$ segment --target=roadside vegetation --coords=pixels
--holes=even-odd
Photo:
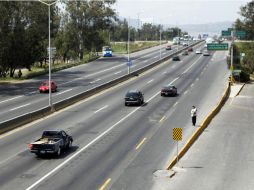
[[[168,41],[179,34],[186,34],[176,27],[164,29],[162,25],[158,25],[147,23],[143,23],[138,29],[129,25],[126,19],[120,20],[117,15],[113,7],[117,0],[106,1],[88,0],[81,1],[77,0],[69,1],[62,1],[58,0],[55,6],[51,6],[51,46],[56,50],[52,52],[53,56],[53,61],[58,62],[53,64],[53,68],[56,70],[73,66],[73,65],[82,64],[95,59],[98,57],[90,55],[98,55],[102,50],[103,46],[112,44],[113,51],[126,53],[126,42],[128,39],[128,30],[130,30],[131,52],[157,45],[160,38],[160,32],[162,41]],[[16,78],[23,79],[47,72],[49,59],[48,54],[48,7],[39,1],[0,1],[0,80]],[[145,41],[147,42],[133,43],[136,41]],[[119,44],[110,42],[120,42]],[[150,41],[158,41],[156,42],[148,42]]]
[[[234,27],[236,31],[244,31],[246,32],[246,36],[240,41],[239,42],[235,42],[234,47],[234,70],[241,70],[240,80],[244,82],[249,80],[250,76],[253,78],[254,70],[254,23],[254,1],[252,0],[252,1],[241,7],[239,13],[242,19],[238,18],[235,22]],[[230,65],[230,60],[228,62]]]

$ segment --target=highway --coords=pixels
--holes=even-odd
[[[58,92],[52,94],[52,102],[55,103],[76,95],[119,77],[127,74],[127,57],[118,55],[111,58],[101,58],[88,64],[83,65],[52,73],[52,78],[58,85]],[[25,83],[19,84],[1,85],[0,88],[1,92],[0,97],[0,116],[1,122],[7,121],[19,116],[42,108],[49,105],[48,94],[39,94],[38,88],[41,83],[48,79],[48,74],[37,78],[26,81]],[[152,48],[131,54],[131,59],[133,63],[130,70],[133,71],[143,67],[155,61],[160,59],[160,47],[158,46]],[[165,57],[178,50],[177,46],[173,46],[173,50],[168,51],[164,49],[166,45],[162,45],[161,52],[161,58]],[[179,49],[184,47],[180,46]]]
[[[79,103],[13,131],[0,136],[0,150],[5,153],[0,155],[0,189],[67,189],[85,189],[89,190],[103,188],[110,189],[149,189],[153,182],[153,172],[158,169],[165,168],[166,164],[175,153],[175,144],[170,138],[172,127],[181,127],[185,130],[184,139],[192,134],[193,128],[190,124],[190,107],[195,104],[198,108],[198,124],[212,108],[223,93],[229,72],[226,65],[226,52],[216,52],[209,56],[197,55],[193,53],[187,56],[181,56],[181,61],[168,61],[138,76],[98,94]],[[50,157],[38,158],[27,150],[28,143],[37,139],[45,129],[63,129],[67,131],[74,137],[73,149],[64,153],[60,158]],[[124,96],[128,89],[141,89],[145,96],[145,103],[140,107],[133,106],[129,107],[124,107]],[[160,90],[163,84],[174,84],[178,89],[179,96],[174,97],[160,97]],[[69,90],[66,94],[73,92]]]

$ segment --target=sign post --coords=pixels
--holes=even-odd
[[[179,153],[178,152],[178,141],[181,141],[182,139],[182,128],[173,128],[173,140],[177,141],[177,166],[179,161],[178,157]]]

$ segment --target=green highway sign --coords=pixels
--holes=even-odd
[[[208,43],[207,46],[207,50],[228,50],[228,43],[223,43],[219,44],[215,43]]]
[[[222,36],[231,36],[231,31],[225,30],[222,31]]]
[[[240,38],[244,38],[246,36],[246,32],[244,31],[236,31],[236,37]]]

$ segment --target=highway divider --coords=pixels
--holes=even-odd
[[[230,83],[228,83],[227,87],[221,99],[217,104],[215,107],[208,115],[200,126],[192,135],[188,140],[181,150],[180,150],[178,155],[178,159],[179,161],[194,143],[206,128],[212,120],[219,112],[228,98],[230,93]],[[177,162],[177,157],[175,156],[170,162],[167,167],[167,170],[169,170],[173,168],[173,167]]]
[[[131,78],[135,77],[144,72],[166,61],[175,55],[176,55],[185,50],[202,42],[203,41],[199,41],[194,43],[189,46],[180,48],[179,50],[163,58],[148,65],[131,72],[130,74],[124,75],[105,83],[88,90],[67,98],[68,99],[62,100],[53,104],[54,108],[54,110],[53,110],[48,106],[35,111],[30,112],[17,117],[6,121],[0,122],[0,134],[1,134],[8,131],[26,124],[49,115],[55,111],[62,109],[91,96],[104,90],[114,86]]]

